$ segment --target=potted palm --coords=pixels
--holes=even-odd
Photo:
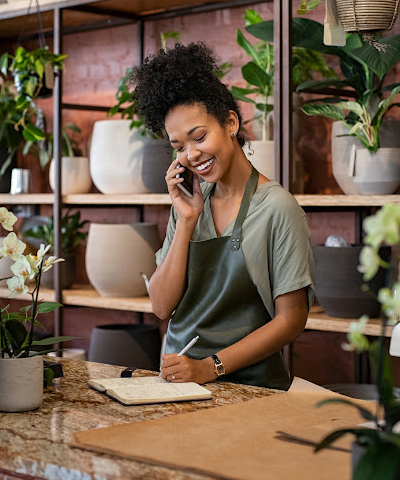
[[[81,220],[81,211],[73,213],[69,210],[61,217],[61,248],[62,254],[65,259],[64,263],[60,265],[61,271],[61,287],[65,289],[71,286],[75,280],[75,248],[87,238],[88,233],[82,229],[89,223],[88,220]],[[45,225],[38,225],[24,231],[24,238],[29,242],[33,239],[37,239],[49,247],[49,255],[53,254],[51,245],[54,245],[54,221],[52,216]],[[44,272],[42,279],[42,285],[46,288],[53,289],[53,276],[51,272]]]
[[[39,407],[42,402],[44,373],[43,354],[52,350],[36,351],[36,347],[49,347],[57,343],[71,339],[73,337],[50,337],[39,340],[34,340],[34,327],[43,328],[38,319],[38,315],[51,312],[59,308],[61,304],[54,302],[41,302],[39,294],[42,274],[51,269],[54,264],[63,260],[50,255],[45,261],[44,257],[50,246],[41,245],[36,254],[23,255],[27,245],[20,240],[12,230],[17,217],[2,206],[0,212],[0,222],[3,228],[11,232],[4,238],[0,251],[1,257],[7,257],[13,261],[11,268],[12,276],[7,279],[7,285],[10,292],[10,298],[16,297],[21,294],[30,293],[31,303],[15,312],[10,312],[10,305],[3,306],[0,311],[0,384],[2,388],[2,394],[0,398],[0,411],[15,412],[31,410]],[[47,369],[47,385],[51,383],[51,370]],[[29,279],[34,283],[31,293],[26,283]]]
[[[399,478],[400,466],[400,433],[396,425],[400,420],[400,403],[396,398],[390,360],[384,345],[384,334],[388,324],[394,324],[400,317],[400,284],[399,255],[393,256],[390,262],[384,261],[379,254],[380,247],[386,245],[394,247],[395,252],[400,244],[400,205],[385,205],[374,215],[365,219],[363,224],[366,235],[363,249],[361,253],[359,269],[362,273],[366,282],[372,279],[381,267],[388,268],[392,274],[389,286],[381,288],[378,293],[378,299],[382,308],[382,336],[372,344],[362,332],[365,325],[368,321],[368,317],[364,316],[352,326],[349,335],[349,343],[343,346],[348,350],[368,353],[376,384],[378,395],[378,408],[371,411],[345,398],[328,399],[320,403],[319,406],[327,403],[338,402],[357,408],[361,416],[368,424],[334,431],[320,441],[316,447],[316,451],[326,448],[344,435],[350,434],[356,438],[353,453],[353,480],[394,480]],[[390,355],[400,356],[399,344],[392,342]]]

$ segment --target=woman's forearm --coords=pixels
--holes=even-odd
[[[149,294],[152,304],[154,314],[161,319],[168,319],[178,304],[183,295],[186,283],[187,263],[188,259],[189,245],[196,223],[192,221],[178,220],[174,237],[171,243],[167,256],[151,277],[149,285]]]

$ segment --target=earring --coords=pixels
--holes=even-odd
[[[236,136],[236,134],[237,133],[233,132],[231,134],[232,137]]]

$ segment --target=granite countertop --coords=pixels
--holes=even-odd
[[[88,378],[106,378],[120,376],[123,367],[66,359],[62,359],[64,378],[54,380],[54,386],[45,390],[43,405],[38,410],[22,413],[0,413],[0,479],[13,479],[6,473],[13,472],[19,474],[18,478],[30,477],[53,480],[116,480],[141,479],[190,480],[210,479],[208,476],[193,474],[124,459],[109,455],[93,453],[72,446],[74,432],[126,423],[138,422],[156,418],[241,402],[255,398],[271,395],[273,391],[263,388],[220,382],[210,383],[205,386],[214,393],[211,400],[136,406],[126,407],[91,389],[87,385]],[[155,373],[136,369],[135,375],[141,376]]]

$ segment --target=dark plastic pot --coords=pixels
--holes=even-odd
[[[89,361],[123,366],[133,368],[137,368],[158,371],[160,362],[161,339],[158,327],[153,325],[121,324],[103,325],[93,328],[91,335],[88,357]]]
[[[314,255],[316,274],[315,291],[318,302],[329,316],[343,318],[357,318],[365,314],[372,318],[380,316],[380,305],[376,298],[377,291],[387,284],[387,271],[381,268],[373,279],[369,283],[364,282],[362,274],[358,272],[359,258],[363,245],[346,247],[337,247],[315,246],[313,251]],[[390,247],[381,247],[380,254],[384,260],[389,261],[391,252]],[[367,284],[371,291],[367,292],[363,291],[363,285]]]

